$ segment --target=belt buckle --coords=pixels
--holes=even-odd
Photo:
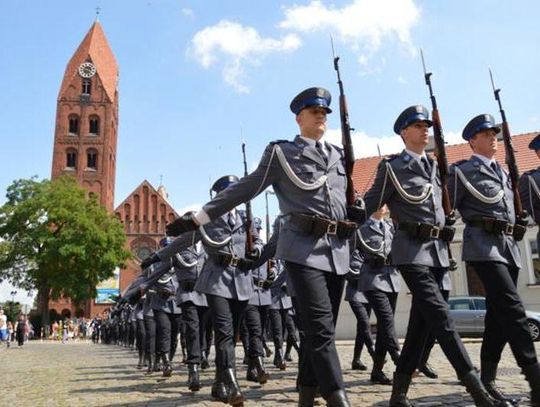
[[[512,224],[507,224],[504,230],[504,233],[508,235],[513,235],[514,227],[514,225]]]
[[[235,256],[231,256],[231,259],[229,263],[230,266],[237,267],[239,262],[240,258]]]
[[[256,286],[259,288],[263,288],[264,282],[264,280],[258,280]]]
[[[325,232],[329,235],[336,235],[337,233],[337,229],[338,225],[337,221],[334,221],[330,220],[327,226],[327,231]]]
[[[434,225],[430,232],[430,238],[433,239],[438,239],[440,235],[441,229],[439,227],[435,226]]]

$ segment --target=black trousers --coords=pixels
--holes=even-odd
[[[146,339],[146,332],[144,320],[138,319],[136,321],[136,346],[140,358],[144,358],[145,353]]]
[[[144,321],[146,336],[146,340],[145,351],[147,356],[156,354],[156,324],[155,320],[153,316],[148,316],[144,315]]]
[[[473,369],[473,365],[455,328],[453,321],[449,315],[448,306],[441,293],[439,286],[440,280],[436,280],[443,273],[434,273],[432,268],[421,265],[402,265],[398,267],[412,295],[412,303],[408,327],[404,345],[397,365],[396,372],[409,375],[413,374],[419,363],[429,332],[433,333],[444,353],[456,372],[458,379]]]
[[[374,345],[373,339],[371,334],[370,321],[371,305],[356,301],[349,301],[349,304],[356,318],[357,323],[356,326],[356,333],[354,351],[353,359],[356,358],[360,358],[363,347],[365,343],[369,348],[373,349]]]
[[[200,364],[201,360],[201,351],[205,349],[205,322],[209,307],[197,306],[193,302],[189,301],[181,304],[183,323],[184,321],[186,343],[187,359],[186,363],[191,364]]]
[[[499,262],[470,262],[482,282],[486,292],[486,304],[485,327],[481,351],[481,361],[499,363],[504,346],[508,342],[519,367],[525,367],[537,363],[537,357],[528,326],[524,307],[517,291],[516,286],[519,269]]]
[[[322,397],[327,398],[333,392],[344,387],[341,368],[335,342],[335,327],[344,285],[344,278],[338,275],[291,262],[285,262],[285,268],[293,285],[299,312],[299,316],[305,335],[302,345],[302,357],[300,363],[298,375],[298,384],[302,386],[319,386]]]
[[[286,328],[286,322],[288,311],[288,309],[270,309],[269,315],[273,342],[276,350],[282,350],[283,344],[284,332]]]
[[[423,353],[420,359],[418,367],[420,368],[424,366],[428,361],[431,351],[436,341],[435,336],[430,332],[426,341],[426,342]],[[446,302],[448,302],[450,291],[441,289],[441,291],[442,295]]]
[[[235,299],[230,299],[208,294],[206,295],[210,310],[214,329],[214,335],[216,358],[215,357],[217,369],[226,369],[235,367],[235,334],[238,330],[238,326],[242,315],[247,304],[247,301],[239,301]]]
[[[285,315],[285,324],[287,339],[287,348],[295,346],[298,346],[298,337],[296,334],[296,328],[295,319],[288,311]]]
[[[157,354],[160,355],[168,354],[172,357],[176,351],[178,343],[179,324],[180,322],[181,314],[175,314],[169,313],[159,310],[154,310],[154,318],[156,322],[157,340]]]
[[[394,317],[398,293],[392,292],[385,292],[378,290],[372,290],[364,292],[377,318],[377,332],[375,348],[375,354],[383,358],[389,353],[393,361],[396,362],[399,356],[400,348],[395,330]]]
[[[248,358],[264,357],[265,353],[263,345],[264,324],[266,323],[269,306],[259,306],[247,304],[244,311],[244,317],[248,333]]]

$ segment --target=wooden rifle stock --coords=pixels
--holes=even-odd
[[[246,254],[253,252],[254,248],[253,229],[252,231],[253,223],[253,217],[251,205],[251,201],[247,201],[245,204],[246,214]],[[246,158],[245,143],[242,143],[243,162],[244,168],[244,176],[248,176],[247,162]]]

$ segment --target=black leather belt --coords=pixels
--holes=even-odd
[[[190,292],[193,291],[194,288],[196,283],[196,280],[184,280],[180,282],[180,284],[182,291],[186,292]]]
[[[504,234],[509,236],[513,236],[516,241],[522,240],[524,235],[526,231],[526,226],[518,224],[513,224],[507,221],[495,218],[487,217],[480,218],[476,218],[465,221],[469,225],[479,227],[488,233],[495,234]]]
[[[391,260],[390,256],[386,258],[379,256],[375,256],[377,257],[370,257],[365,259],[365,263],[374,268],[382,268],[382,267],[391,265]]]
[[[217,264],[227,267],[229,266],[236,267],[243,266],[246,262],[246,260],[242,258],[226,252],[219,252],[211,256],[215,259],[215,260]]]
[[[266,280],[262,279],[253,278],[253,283],[255,286],[256,287],[263,288],[265,285]]]
[[[316,215],[310,215],[298,213],[294,213],[290,214],[291,223],[292,222],[301,228],[304,233],[309,234],[317,238],[319,238],[325,235],[335,235],[341,239],[346,239],[351,237],[354,233],[358,226],[355,222],[343,221],[334,220]]]
[[[448,242],[452,241],[455,233],[455,228],[447,226],[440,227],[430,224],[419,222],[399,222],[398,229],[406,232],[413,237],[423,240],[439,239]]]

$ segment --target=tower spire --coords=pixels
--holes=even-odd
[[[99,22],[99,17],[101,9],[98,5],[96,8],[96,15],[95,22]]]

